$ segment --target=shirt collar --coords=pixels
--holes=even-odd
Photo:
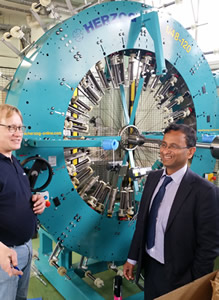
[[[186,172],[188,167],[187,164],[180,169],[174,173],[173,174],[172,173],[170,177],[172,178],[175,183],[180,184],[181,181]],[[165,176],[170,176],[166,174],[166,168],[165,168],[161,177],[161,178]]]
[[[12,161],[13,159],[13,155],[10,157],[12,158],[10,158],[6,156],[1,153],[0,154],[0,160],[7,160]]]

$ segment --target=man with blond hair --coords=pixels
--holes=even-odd
[[[0,105],[0,299],[9,300],[23,300],[27,298],[27,294],[29,281],[32,255],[32,246],[31,239],[36,230],[37,220],[37,214],[41,214],[45,208],[45,199],[40,195],[32,195],[30,187],[29,181],[23,169],[17,159],[13,156],[12,152],[20,148],[25,128],[23,125],[23,119],[20,111],[14,106],[6,104]]]

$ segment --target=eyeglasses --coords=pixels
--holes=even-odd
[[[2,126],[7,127],[9,132],[12,133],[18,132],[16,131],[18,130],[19,132],[23,132],[24,133],[26,129],[26,126],[22,126],[10,125],[0,124],[0,126]]]
[[[172,144],[168,145],[165,143],[161,143],[160,145],[160,149],[164,150],[168,149],[172,151],[174,151],[183,149],[187,149],[190,147],[184,146],[186,147],[181,147],[176,144]]]

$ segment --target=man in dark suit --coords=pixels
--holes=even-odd
[[[196,133],[191,127],[181,124],[171,124],[164,132],[164,137],[160,146],[160,155],[165,169],[150,172],[146,181],[139,209],[135,231],[128,255],[128,259],[124,266],[124,276],[129,280],[134,279],[133,272],[134,266],[137,262],[136,281],[138,281],[141,270],[144,269],[145,282],[144,287],[145,300],[151,300],[169,292],[198,278],[212,271],[215,259],[219,254],[219,188],[193,172],[188,167],[188,162],[194,155],[196,148]],[[167,179],[168,183],[164,184]]]

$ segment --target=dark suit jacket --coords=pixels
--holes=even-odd
[[[164,238],[164,254],[166,275],[173,289],[192,281],[212,271],[215,259],[219,254],[219,188],[203,178],[188,169],[183,178],[176,194],[170,213]],[[145,185],[138,214],[135,232],[133,238],[129,251],[128,258],[138,261],[136,280],[138,281],[140,272],[144,265],[147,264],[147,256],[145,251],[146,239],[146,227],[149,205],[154,191],[164,170],[159,170],[150,172]]]

